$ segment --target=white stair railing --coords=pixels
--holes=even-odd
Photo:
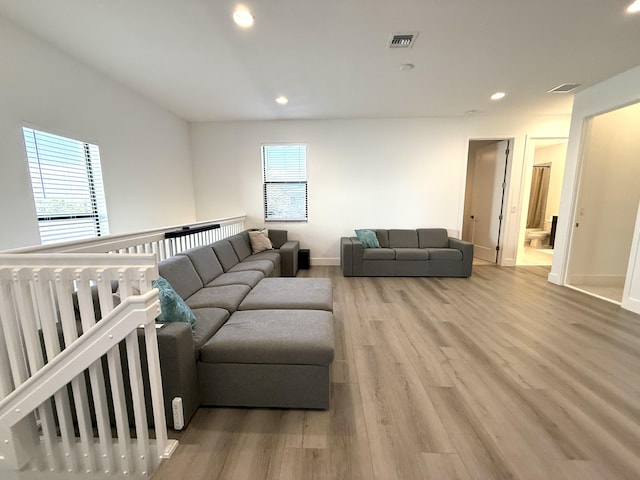
[[[0,469],[69,474],[91,474],[149,476],[162,459],[170,455],[178,443],[167,436],[157,344],[155,319],[159,313],[157,290],[151,288],[151,282],[158,277],[156,258],[153,254],[6,254],[0,256]],[[143,335],[147,368],[143,373],[138,331]],[[151,405],[154,430],[150,432],[146,405]],[[145,399],[145,381],[150,394]],[[113,293],[114,284],[118,284],[118,294]]]
[[[212,243],[240,232],[244,229],[245,216],[237,216],[214,219],[187,225],[173,226],[124,234],[119,234],[26,247],[11,250],[4,253],[155,253],[159,261],[163,260],[187,249]]]

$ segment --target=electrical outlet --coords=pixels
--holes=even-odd
[[[181,397],[175,397],[172,401],[173,421],[175,430],[181,430],[184,426],[184,420],[183,403]]]

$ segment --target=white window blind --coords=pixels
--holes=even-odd
[[[27,128],[23,128],[26,151],[42,244],[61,241],[99,236],[108,234],[108,224],[98,146],[75,140]]]
[[[262,149],[263,167],[263,179],[264,211],[265,221],[307,221],[307,146],[303,145],[263,145]]]

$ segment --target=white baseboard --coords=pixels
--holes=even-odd
[[[311,266],[339,266],[340,264],[340,259],[338,258],[311,258]]]
[[[640,299],[628,297],[627,298],[623,298],[621,307],[622,306],[625,310],[626,309],[635,313],[640,314]]]
[[[610,274],[612,275],[592,274],[573,274],[568,277],[567,283],[571,285],[581,285],[604,286],[624,287],[626,275],[618,275]]]
[[[516,266],[516,260],[513,258],[504,258],[503,260],[502,258],[501,266],[510,267]]]
[[[548,282],[558,285],[562,285],[561,279],[559,275],[555,273],[549,273],[548,276]]]

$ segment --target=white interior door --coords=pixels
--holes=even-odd
[[[474,224],[473,230],[474,256],[481,259],[495,263],[497,262],[498,249],[501,226],[502,208],[505,184],[505,174],[507,158],[509,153],[509,140],[504,140],[483,146],[478,148],[476,153],[471,208]]]

